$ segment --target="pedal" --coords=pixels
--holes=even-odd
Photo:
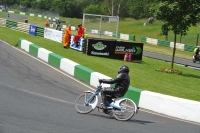
[[[95,106],[99,109],[101,109],[103,108],[99,106]]]
[[[140,108],[138,107],[137,106],[136,114],[138,114],[138,112]]]

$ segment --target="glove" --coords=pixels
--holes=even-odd
[[[99,79],[99,82],[100,84],[103,83],[103,79]]]

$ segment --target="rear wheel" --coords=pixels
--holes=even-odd
[[[132,100],[128,99],[123,99],[125,100],[122,100],[119,104],[122,109],[122,110],[113,109],[113,115],[116,119],[121,121],[125,121],[130,119],[134,116],[136,107]]]
[[[93,103],[97,100],[97,98],[95,95],[89,104],[86,104],[86,103],[88,100],[93,94],[92,92],[84,92],[83,94],[79,95],[75,101],[75,108],[79,114],[80,113],[85,114],[91,112],[93,109],[91,105]]]

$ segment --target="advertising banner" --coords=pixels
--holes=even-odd
[[[87,55],[100,56],[106,57],[110,57],[114,54],[113,53],[111,49],[113,49],[113,47],[114,41],[112,41],[106,40],[108,41],[102,40],[88,39],[87,42]]]
[[[124,55],[127,54],[125,53],[132,54],[132,60],[142,60],[143,48],[143,43],[124,42],[120,41],[112,40],[105,40],[91,39],[87,39],[87,48],[86,53],[87,55],[96,56],[106,57],[116,59],[124,59]]]
[[[34,36],[36,36],[36,30],[37,26],[31,24],[29,30],[29,34],[30,34]]]
[[[75,45],[73,40],[74,38],[74,36],[71,36],[70,47],[71,48],[79,51],[83,51],[83,44],[84,46],[83,40],[85,39],[82,38],[78,40],[78,44],[76,45]]]
[[[62,31],[60,31],[48,28],[45,28],[44,31],[44,38],[45,38],[56,41],[62,43],[62,33],[63,35]]]
[[[116,40],[113,50],[114,50],[113,54],[113,58],[119,59],[123,59],[125,54],[128,53],[128,54],[132,54],[132,60],[142,60],[143,50],[143,43],[139,43],[127,42],[117,42]]]

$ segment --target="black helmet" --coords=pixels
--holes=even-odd
[[[120,67],[118,73],[118,74],[121,73],[127,73],[128,75],[129,71],[129,67],[124,65]]]

